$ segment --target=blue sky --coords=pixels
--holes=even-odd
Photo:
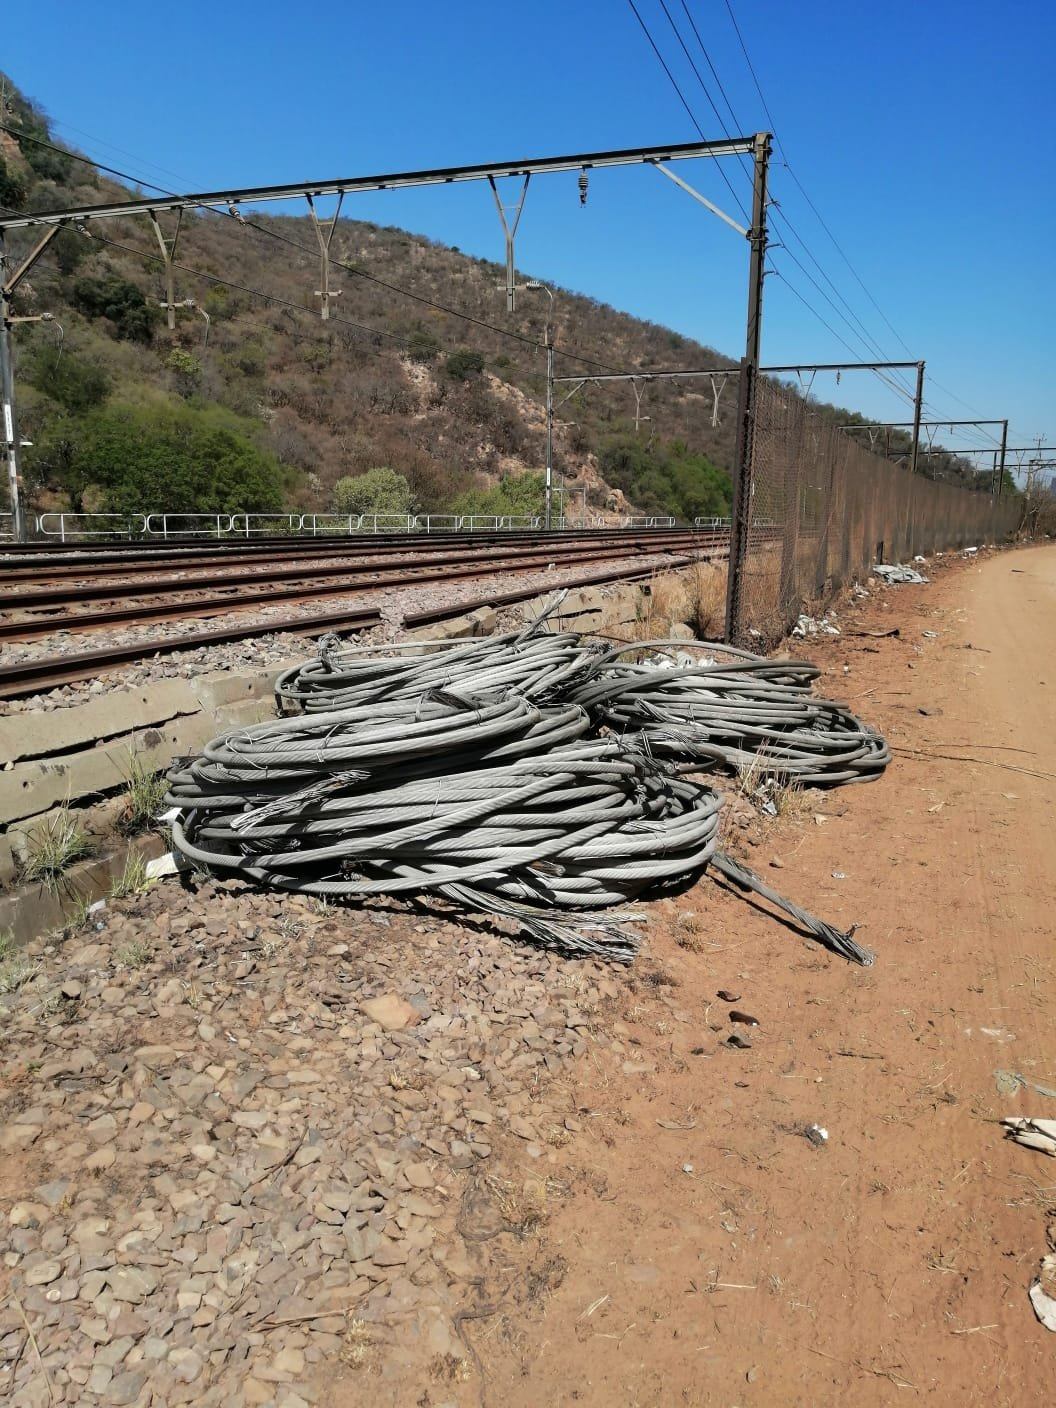
[[[1044,434],[1055,444],[1054,355],[1052,80],[1056,5],[1030,0],[1005,11],[981,0],[731,1],[789,162],[881,310],[873,306],[776,155],[771,192],[802,241],[774,251],[766,291],[763,356],[770,363],[871,358],[830,279],[886,358],[926,357],[929,401],[938,415],[1011,417],[1013,444]],[[59,134],[93,156],[174,189],[202,189],[691,140],[697,134],[625,0],[537,0],[507,7],[487,0],[298,6],[264,0],[154,7],[117,0],[90,6],[39,0],[6,31],[2,66],[51,114]],[[648,317],[738,356],[743,346],[747,244],[654,171],[595,172],[587,208],[580,209],[573,175],[533,183],[518,238],[518,265],[531,273]],[[501,259],[501,234],[486,186],[362,196],[346,201],[345,213],[413,229],[473,252]],[[667,0],[667,7],[731,129],[733,125],[687,20],[691,14],[744,132],[769,128],[723,0]],[[635,0],[707,136],[722,133],[658,0]],[[880,418],[906,419],[907,405],[871,376],[856,374],[837,385],[818,377],[814,392]],[[713,161],[679,165],[679,172],[735,215],[734,199]],[[727,176],[747,205],[748,176],[729,162]],[[984,432],[968,432],[946,444],[988,444]],[[831,326],[831,332],[795,297],[793,286]],[[792,261],[793,253],[821,286],[822,293]]]

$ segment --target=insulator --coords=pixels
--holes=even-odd
[[[587,201],[588,189],[588,178],[587,171],[582,170],[578,179],[580,205],[584,207]]]

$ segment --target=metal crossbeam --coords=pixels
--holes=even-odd
[[[989,425],[1005,425],[1005,420],[998,419],[951,420],[947,419],[937,420],[923,420],[919,423],[921,428],[933,428],[952,427],[962,425],[974,426]],[[882,428],[913,428],[914,422],[888,422],[868,424],[849,424],[837,426],[841,431],[871,429]]]
[[[0,230],[83,222],[168,210],[234,206],[360,192],[419,187],[510,177],[703,158],[716,158],[755,152],[755,136],[706,141],[528,159],[498,164],[486,164],[254,187],[238,187],[222,190],[128,200],[122,202],[66,208],[0,219]]]

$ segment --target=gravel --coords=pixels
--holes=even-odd
[[[490,1171],[508,1152],[544,1163],[578,1128],[559,1077],[591,1045],[598,1012],[622,992],[610,970],[516,945],[490,927],[472,928],[439,907],[412,912],[393,906],[348,910],[206,882],[196,893],[171,880],[141,896],[112,903],[89,928],[30,947],[31,978],[0,1000],[0,1151],[3,1155],[0,1246],[5,1294],[0,1313],[0,1396],[44,1407],[49,1392],[21,1315],[33,1331],[56,1403],[249,1405],[319,1403],[337,1366],[471,1374],[454,1318],[470,1297],[484,1241],[518,1226],[514,1206],[489,1194]]]

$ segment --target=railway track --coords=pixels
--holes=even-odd
[[[648,543],[657,545],[696,541],[702,534],[690,529],[654,529],[650,530],[567,530],[557,533],[504,531],[437,535],[397,534],[360,537],[287,537],[245,541],[123,544],[44,544],[0,545],[0,565],[6,581],[30,580],[36,583],[68,580],[73,576],[108,577],[214,566],[235,559],[244,564],[268,565],[294,559],[312,561],[338,557],[424,555],[440,551],[479,552],[493,548],[571,547],[578,543]]]
[[[260,586],[280,567],[283,581],[315,582],[321,587],[338,579],[347,583],[354,574],[373,575],[379,580],[443,567],[453,569],[446,576],[457,575],[461,568],[475,574],[479,566],[468,566],[465,549],[435,550],[429,553],[397,554],[380,552],[340,555],[304,562],[268,559],[251,567],[225,571],[189,569],[179,563],[179,575],[162,575],[153,570],[115,581],[96,573],[71,572],[77,582],[49,580],[15,585],[14,590],[0,594],[0,612],[67,606],[73,603],[108,601],[165,593]],[[560,561],[567,562],[657,552],[656,545],[618,539],[610,544],[584,542],[561,546]],[[553,561],[558,550],[550,544],[520,546],[505,544],[490,549],[488,561],[527,566]],[[725,535],[711,534],[694,538],[687,535],[663,544],[661,551],[707,549],[725,545]]]
[[[253,582],[267,582],[269,573],[211,574],[211,591],[222,578],[232,595],[176,601],[151,600],[78,614],[69,612],[68,602],[147,598],[161,583],[149,575],[129,583],[82,582],[78,598],[71,588],[30,587],[23,593],[0,593],[0,640],[31,640],[60,631],[83,631],[224,614],[225,624],[173,637],[149,637],[95,650],[76,650],[0,665],[0,699],[11,699],[98,677],[141,659],[281,632],[306,636],[361,631],[381,623],[380,612],[368,605],[281,619],[239,621],[237,613],[261,605],[303,603],[352,592],[375,594],[409,586],[514,573],[537,572],[551,563],[572,573],[499,594],[491,590],[477,598],[406,615],[407,627],[427,625],[484,605],[504,605],[531,598],[542,590],[652,576],[660,556],[670,567],[726,555],[726,535],[668,532],[639,534],[582,534],[573,542],[533,534],[511,546],[509,534],[495,535],[495,541],[484,545],[477,534],[472,544],[479,560],[467,564],[465,551],[436,550],[402,553],[391,543],[380,554],[372,543],[369,564],[343,561],[326,568],[325,560],[290,571],[294,556],[283,550],[276,561],[257,557],[279,577],[302,576],[300,585],[249,590]],[[24,595],[46,609],[61,609],[62,615],[10,616]],[[203,587],[203,582],[177,577],[181,592]],[[305,580],[323,577],[312,590],[305,590]],[[63,554],[66,571],[73,573],[73,562]],[[582,569],[601,562],[607,564],[589,572]],[[347,558],[347,540],[339,540]],[[0,553],[0,574],[6,564]],[[233,549],[223,549],[230,561]]]

